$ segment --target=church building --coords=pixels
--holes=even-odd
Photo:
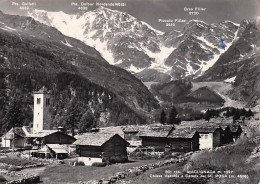
[[[34,149],[33,153],[37,156],[47,157],[51,157],[64,158],[68,153],[69,145],[70,145],[77,140],[74,137],[66,134],[61,129],[57,130],[51,130],[50,124],[52,120],[50,115],[49,110],[51,103],[51,93],[44,87],[38,91],[34,92],[34,99],[33,126],[32,128],[27,126],[19,127],[15,127],[11,129],[6,133],[2,137],[2,147],[6,147],[12,149]]]

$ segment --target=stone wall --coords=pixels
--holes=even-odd
[[[109,184],[114,183],[118,180],[124,179],[130,176],[136,176],[141,174],[149,170],[165,166],[172,164],[183,162],[189,160],[189,159],[193,153],[194,152],[190,152],[183,155],[180,155],[175,158],[173,158],[169,160],[160,161],[160,162],[153,164],[149,164],[141,166],[135,167],[130,168],[125,170],[121,172],[116,173],[112,176],[111,177],[98,180],[84,181],[80,181],[79,184]]]

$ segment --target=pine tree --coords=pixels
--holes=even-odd
[[[230,117],[231,114],[229,108],[228,108],[226,112],[226,117]]]
[[[161,112],[160,117],[160,122],[161,124],[165,124],[167,119],[166,116],[166,112],[165,114],[164,108]]]
[[[250,108],[247,113],[247,117],[253,116],[254,115],[252,111],[251,110]]]
[[[96,121],[94,116],[91,111],[86,111],[88,112],[84,113],[80,120],[79,125],[79,133],[85,133],[87,130],[88,129],[96,126]]]
[[[173,106],[171,110],[169,115],[168,124],[179,124],[180,122],[180,120],[176,118],[178,114],[178,113],[175,107]]]
[[[13,127],[22,126],[23,124],[24,118],[22,112],[22,108],[21,103],[16,100],[13,100],[10,104],[7,109],[7,111],[4,118],[4,124],[3,129],[5,129],[7,130]]]
[[[211,114],[209,113],[211,113],[209,109],[208,109],[204,115],[204,119],[209,122],[210,118],[211,118]]]
[[[246,111],[244,107],[241,111],[241,116],[245,116],[247,111]]]
[[[234,122],[240,118],[240,111],[241,110],[237,109],[236,108],[235,113],[233,116],[233,120]]]
[[[63,127],[67,130],[71,130],[73,137],[75,134],[75,130],[77,127],[77,123],[79,122],[80,118],[80,114],[78,109],[78,105],[77,107],[76,102],[74,98],[71,102],[66,114],[64,118],[63,116]]]

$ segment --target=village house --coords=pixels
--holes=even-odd
[[[181,129],[175,130],[168,134],[167,138],[170,145],[170,150],[174,152],[186,152],[195,151],[199,150],[199,140],[200,136],[198,132],[189,128],[185,128]]]
[[[161,127],[153,128],[141,131],[138,134],[139,136],[142,140],[142,146],[145,147],[149,147],[154,148],[154,151],[159,152],[169,151],[184,152],[195,151],[199,149],[199,137],[200,137],[197,131],[185,128],[177,130],[172,126],[171,127],[167,126],[159,126]]]
[[[127,151],[127,146],[130,144],[118,134],[104,133],[96,132],[94,133],[86,133],[82,135],[78,135],[77,137],[77,141],[74,142],[73,145],[76,145],[76,153],[79,154],[78,161],[79,162],[84,162],[85,165],[91,165],[96,162],[98,163],[107,162],[125,162],[128,160]]]
[[[173,126],[169,126],[161,125],[159,126],[150,126],[139,131],[140,132],[136,135],[139,136],[142,142],[141,143],[143,147],[152,147],[156,150],[154,151],[159,151],[161,152],[166,150],[168,146],[168,141],[167,137],[169,133],[171,133],[174,129],[174,127]]]
[[[73,137],[64,133],[61,129],[57,130],[51,130],[50,126],[51,118],[49,111],[49,107],[51,102],[51,96],[44,86],[43,88],[36,92],[34,92],[34,103],[33,124],[33,128],[27,126],[19,127],[15,127],[11,129],[5,134],[2,137],[2,147],[8,147],[13,149],[16,148],[21,148],[32,149],[30,153],[33,156],[37,156],[50,158],[51,157],[59,158],[63,158],[68,154],[68,148],[76,139]],[[63,149],[66,147],[67,149]]]
[[[13,148],[31,148],[31,144],[29,143],[29,139],[25,136],[29,135],[28,130],[27,132],[28,127],[24,127],[26,126],[22,127],[16,127],[12,128],[6,133],[2,136],[2,147]]]
[[[209,122],[207,122],[203,120],[195,121],[187,121],[180,123],[182,124],[178,126],[178,128],[191,127],[199,132],[200,136],[201,136],[200,141],[200,149],[212,149],[212,148],[220,146],[224,144],[227,144],[235,142],[240,136],[242,132],[242,129],[240,125],[237,125],[233,124],[233,120],[232,119],[228,120],[218,119],[213,119]]]
[[[205,149],[212,149],[216,147],[218,147],[222,145],[222,141],[223,133],[222,129],[220,127],[212,126],[204,126],[206,127],[201,127],[195,128],[199,134],[200,136],[199,140],[200,150]]]

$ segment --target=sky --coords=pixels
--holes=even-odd
[[[8,14],[26,15],[28,10],[22,10],[19,8],[23,8],[22,3],[37,3],[33,6],[29,6],[29,10],[38,9],[49,11],[62,11],[69,14],[73,14],[81,12],[90,11],[98,7],[95,3],[97,2],[104,3],[109,3],[113,2],[117,3],[121,3],[122,6],[118,7],[112,6],[105,6],[105,7],[129,13],[133,16],[147,23],[156,29],[163,31],[178,30],[182,30],[186,22],[193,19],[196,19],[204,21],[208,23],[217,23],[228,20],[238,23],[245,19],[253,19],[260,16],[260,0],[0,0],[0,10]],[[94,3],[94,6],[82,6],[84,10],[79,10],[81,3]],[[193,10],[197,7],[202,9],[201,11]],[[73,2],[78,4],[80,6],[72,6]],[[168,20],[167,24],[164,22],[158,20]],[[179,22],[174,19],[183,19]],[[18,7],[16,3],[20,4]],[[194,15],[189,15],[193,13]]]

